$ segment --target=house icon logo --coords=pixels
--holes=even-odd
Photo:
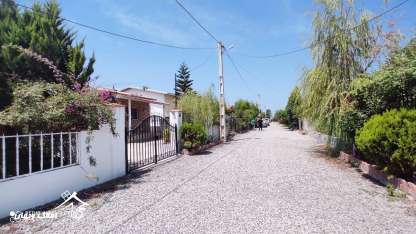
[[[61,194],[61,198],[65,201],[55,208],[55,210],[60,210],[69,212],[70,216],[75,219],[79,220],[80,219],[84,216],[84,212],[89,205],[89,204],[83,201],[77,197],[77,193],[76,192],[70,193],[69,191],[65,191],[65,192]],[[78,203],[80,205],[75,206],[74,207],[74,202]]]

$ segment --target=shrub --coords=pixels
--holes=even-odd
[[[375,115],[358,131],[355,139],[357,147],[364,159],[379,166],[387,172],[403,178],[413,180],[416,172],[416,110],[401,109],[388,111],[381,115]]]
[[[340,136],[342,140],[352,143],[356,134],[356,131],[362,127],[364,123],[367,118],[367,116],[361,112],[352,108],[350,108],[341,114],[340,124],[340,128],[341,132]]]
[[[84,130],[94,130],[99,128],[101,124],[109,123],[114,134],[114,121],[112,112],[101,99],[99,94],[93,90],[89,89],[84,89],[78,92],[72,90],[61,84],[42,82],[23,82],[17,83],[13,89],[13,102],[7,108],[0,112],[0,125],[21,133],[79,131]]]
[[[280,110],[276,111],[276,112],[274,116],[274,120],[275,120],[282,124],[288,124],[288,120],[287,122],[288,116],[287,112],[284,108],[283,110]]]
[[[183,147],[187,149],[192,149],[202,145],[206,142],[207,138],[207,134],[204,128],[201,124],[195,123],[183,123],[183,124],[181,128],[181,138],[183,143]]]
[[[207,131],[213,124],[218,124],[219,114],[219,104],[211,88],[202,95],[199,95],[194,92],[189,92],[181,96],[181,97],[178,103],[179,108],[183,111],[183,121],[187,123],[198,123],[202,125]]]
[[[252,120],[255,119],[260,112],[258,105],[252,102],[245,100],[241,100],[241,99],[237,101],[236,101],[232,109],[233,111],[232,115],[235,119],[236,123],[235,124],[237,133],[238,132],[245,131],[249,129],[250,129],[250,125]]]

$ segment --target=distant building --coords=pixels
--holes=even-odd
[[[170,93],[149,89],[147,87],[139,88],[132,87],[128,87],[119,91],[114,89],[103,88],[99,88],[96,90],[110,92],[115,102],[124,105],[126,108],[126,126],[129,129],[134,129],[140,122],[146,118],[151,115],[155,115],[164,117],[168,117],[171,110],[175,108],[175,95]]]

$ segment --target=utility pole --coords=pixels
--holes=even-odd
[[[220,87],[219,85],[220,91],[220,97],[219,103],[220,113],[219,111],[220,117],[220,141],[222,142],[226,142],[227,140],[226,123],[225,108],[224,87],[223,65],[223,54],[224,46],[221,41],[217,43],[218,55],[219,75]]]
[[[177,107],[177,94],[178,96],[177,89],[177,75],[175,72],[174,77],[174,83],[175,81],[174,86],[175,103],[175,110]]]

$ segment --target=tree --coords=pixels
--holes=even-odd
[[[47,81],[45,82],[61,83],[72,89],[78,89],[88,84],[91,78],[95,61],[94,54],[88,61],[84,53],[84,42],[82,41],[75,43],[75,32],[66,28],[63,21],[60,17],[61,11],[57,3],[53,1],[42,4],[38,3],[32,4],[33,11],[29,10],[19,11],[15,3],[10,0],[0,0],[0,81],[1,85],[0,89],[5,90],[6,96],[0,98],[7,98],[7,94],[12,92],[11,87],[16,80]],[[0,103],[0,110],[9,104],[11,100],[2,99],[2,103]]]
[[[272,113],[271,109],[267,109],[266,112],[266,118],[269,118],[270,119],[272,115]]]
[[[181,109],[183,113],[183,121],[187,123],[191,123],[200,124],[207,130],[214,124],[218,124],[219,120],[219,105],[218,101],[213,92],[212,89],[208,89],[206,92],[201,95],[194,92],[188,92],[182,95],[179,101],[178,105]]]
[[[379,70],[355,80],[351,88],[351,92],[354,102],[354,107],[369,117],[375,114],[380,114],[389,109],[398,109],[403,107],[408,108],[416,108],[416,38],[413,38],[408,45],[391,53],[386,62]]]
[[[314,33],[314,38],[312,42],[312,51],[315,67],[305,73],[302,86],[302,92],[304,96],[303,109],[305,114],[319,130],[324,132],[332,136],[337,136],[341,135],[340,124],[340,120],[344,111],[351,105],[348,93],[351,82],[361,74],[365,73],[371,65],[375,59],[374,51],[377,41],[377,32],[369,26],[366,15],[357,15],[353,1],[343,0],[319,0],[318,3],[321,8],[317,11],[313,21]]]
[[[233,108],[234,112],[234,116],[236,120],[237,130],[241,131],[242,130],[246,130],[252,120],[256,118],[260,111],[259,107],[255,103],[245,100],[240,100],[236,101]]]
[[[299,87],[295,87],[291,93],[288,100],[285,110],[287,114],[287,121],[289,125],[290,128],[295,129],[299,128],[299,122],[301,115],[301,111],[302,99]]]
[[[177,97],[181,96],[186,93],[192,91],[192,87],[193,81],[190,77],[190,73],[189,69],[185,63],[182,63],[176,75],[175,94]]]
[[[364,74],[360,76],[351,83],[349,94],[353,105],[344,112],[340,124],[343,136],[348,139],[353,140],[357,130],[361,128],[368,119],[377,114],[381,114],[388,110],[404,108],[412,109],[416,107],[416,38],[413,38],[406,47],[396,49],[392,51],[386,61],[379,70],[369,74]]]
[[[274,117],[274,121],[277,121],[282,124],[286,124],[288,123],[287,120],[288,119],[287,116],[287,112],[284,108],[283,110],[279,110],[275,112]]]

